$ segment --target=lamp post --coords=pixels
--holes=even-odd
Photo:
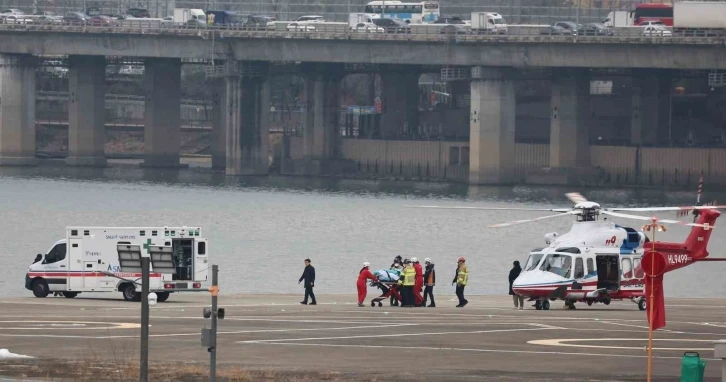
[[[651,382],[652,372],[652,359],[653,337],[653,321],[654,282],[656,270],[656,261],[650,261],[650,272],[645,276],[651,278],[649,291],[649,295],[647,299],[648,317],[649,324],[648,329],[648,342],[647,381]],[[665,226],[657,223],[657,218],[653,217],[650,223],[643,226],[642,231],[653,232],[651,251],[650,249],[650,256],[656,256],[656,251],[655,247],[656,243],[656,232],[664,232],[667,230]]]

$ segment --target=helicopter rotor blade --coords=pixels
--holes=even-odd
[[[416,206],[408,205],[404,207],[413,208],[443,209],[478,210],[505,211],[535,211],[552,212],[556,212],[565,213],[571,210],[567,208],[557,209],[547,209],[545,208],[541,209],[535,208],[520,208],[498,207],[486,207],[464,206]]]
[[[589,201],[588,200],[578,192],[572,192],[570,193],[566,193],[565,195],[573,204],[577,204],[585,202]]]
[[[606,215],[623,218],[639,220],[647,221],[651,221],[655,218],[649,217],[636,215],[627,214],[604,210],[601,210],[600,213]],[[665,219],[656,219],[656,223],[671,224],[675,224],[687,226],[706,228],[712,229],[714,226],[695,223],[689,223],[684,221]]]
[[[567,211],[567,212],[554,215],[550,215],[529,219],[517,220],[498,224],[488,225],[487,228],[500,228],[515,225],[527,223],[559,217],[570,215],[578,214],[578,211]]]
[[[606,208],[603,210],[612,211],[618,211],[641,212],[651,212],[674,211],[687,211],[692,210],[715,209],[726,209],[726,205],[719,205],[707,206],[684,206],[678,207],[674,206],[662,207],[653,207],[631,208]]]

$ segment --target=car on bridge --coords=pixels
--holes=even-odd
[[[32,24],[33,22],[32,18],[23,14],[4,14],[0,17],[0,21],[4,24]]]
[[[294,20],[294,22],[303,23],[305,23],[325,22],[324,16],[316,15],[304,15],[306,16],[301,16]]]
[[[539,33],[542,35],[559,35],[578,36],[578,31],[583,27],[573,22],[556,22],[549,27],[544,29]]]
[[[589,23],[583,25],[579,35],[584,36],[614,36],[614,30],[603,25],[599,23]]]
[[[672,36],[672,32],[669,28],[664,25],[650,25],[643,28],[643,36],[657,36],[668,37]]]
[[[89,18],[87,22],[90,25],[99,27],[103,26],[107,26],[109,27],[114,26],[118,26],[119,22],[116,20],[108,16],[102,15],[96,15]]]
[[[376,25],[377,24],[366,22],[361,22],[352,27],[351,28],[352,31],[364,33],[385,33],[385,29]]]
[[[411,29],[410,24],[394,19],[388,18],[373,18],[372,23],[379,27],[383,28],[386,33],[411,33]]]
[[[130,8],[126,10],[126,15],[134,18],[150,18],[150,14],[148,10],[147,9],[139,8]]]
[[[26,13],[19,9],[9,8],[10,9],[5,9],[1,11],[0,12],[1,15],[26,15],[24,14]]]
[[[309,24],[305,22],[292,22],[286,25],[286,27],[287,31],[304,32],[312,32],[316,29],[314,25]]]
[[[86,15],[81,12],[67,12],[63,17],[63,23],[69,25],[85,25],[90,18]]]
[[[466,25],[466,23],[464,20],[457,16],[453,16],[451,17],[440,17],[432,24],[449,24],[462,25]]]

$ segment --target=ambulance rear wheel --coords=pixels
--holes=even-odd
[[[49,292],[49,290],[47,282],[41,279],[34,281],[32,289],[34,296],[38,298],[44,298],[48,296]]]
[[[78,292],[62,292],[62,295],[67,298],[74,298],[80,293]]]
[[[638,302],[638,307],[640,311],[643,311],[647,309],[647,303],[645,298],[641,298]]]
[[[120,288],[123,295],[124,300],[129,301],[140,301],[140,293],[136,293],[136,288],[134,284],[125,284]]]
[[[170,296],[170,293],[168,292],[160,292],[155,294],[157,294],[157,301],[159,302],[163,302],[167,301]]]
[[[548,300],[543,300],[542,303],[542,309],[545,310],[549,310],[550,306],[550,304]]]

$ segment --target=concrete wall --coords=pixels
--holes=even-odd
[[[726,148],[641,148],[622,146],[594,146],[590,146],[591,165],[601,169],[599,184],[612,185],[628,185],[641,184],[647,186],[679,186],[696,185],[701,171],[708,183],[726,185]],[[344,158],[356,161],[360,173],[388,177],[443,179],[454,181],[467,181],[468,167],[468,143],[452,141],[395,141],[356,139],[343,139],[341,151]],[[527,171],[549,166],[549,144],[516,143],[514,172],[518,181],[522,182]],[[302,137],[291,137],[291,155],[293,159],[302,157]]]

